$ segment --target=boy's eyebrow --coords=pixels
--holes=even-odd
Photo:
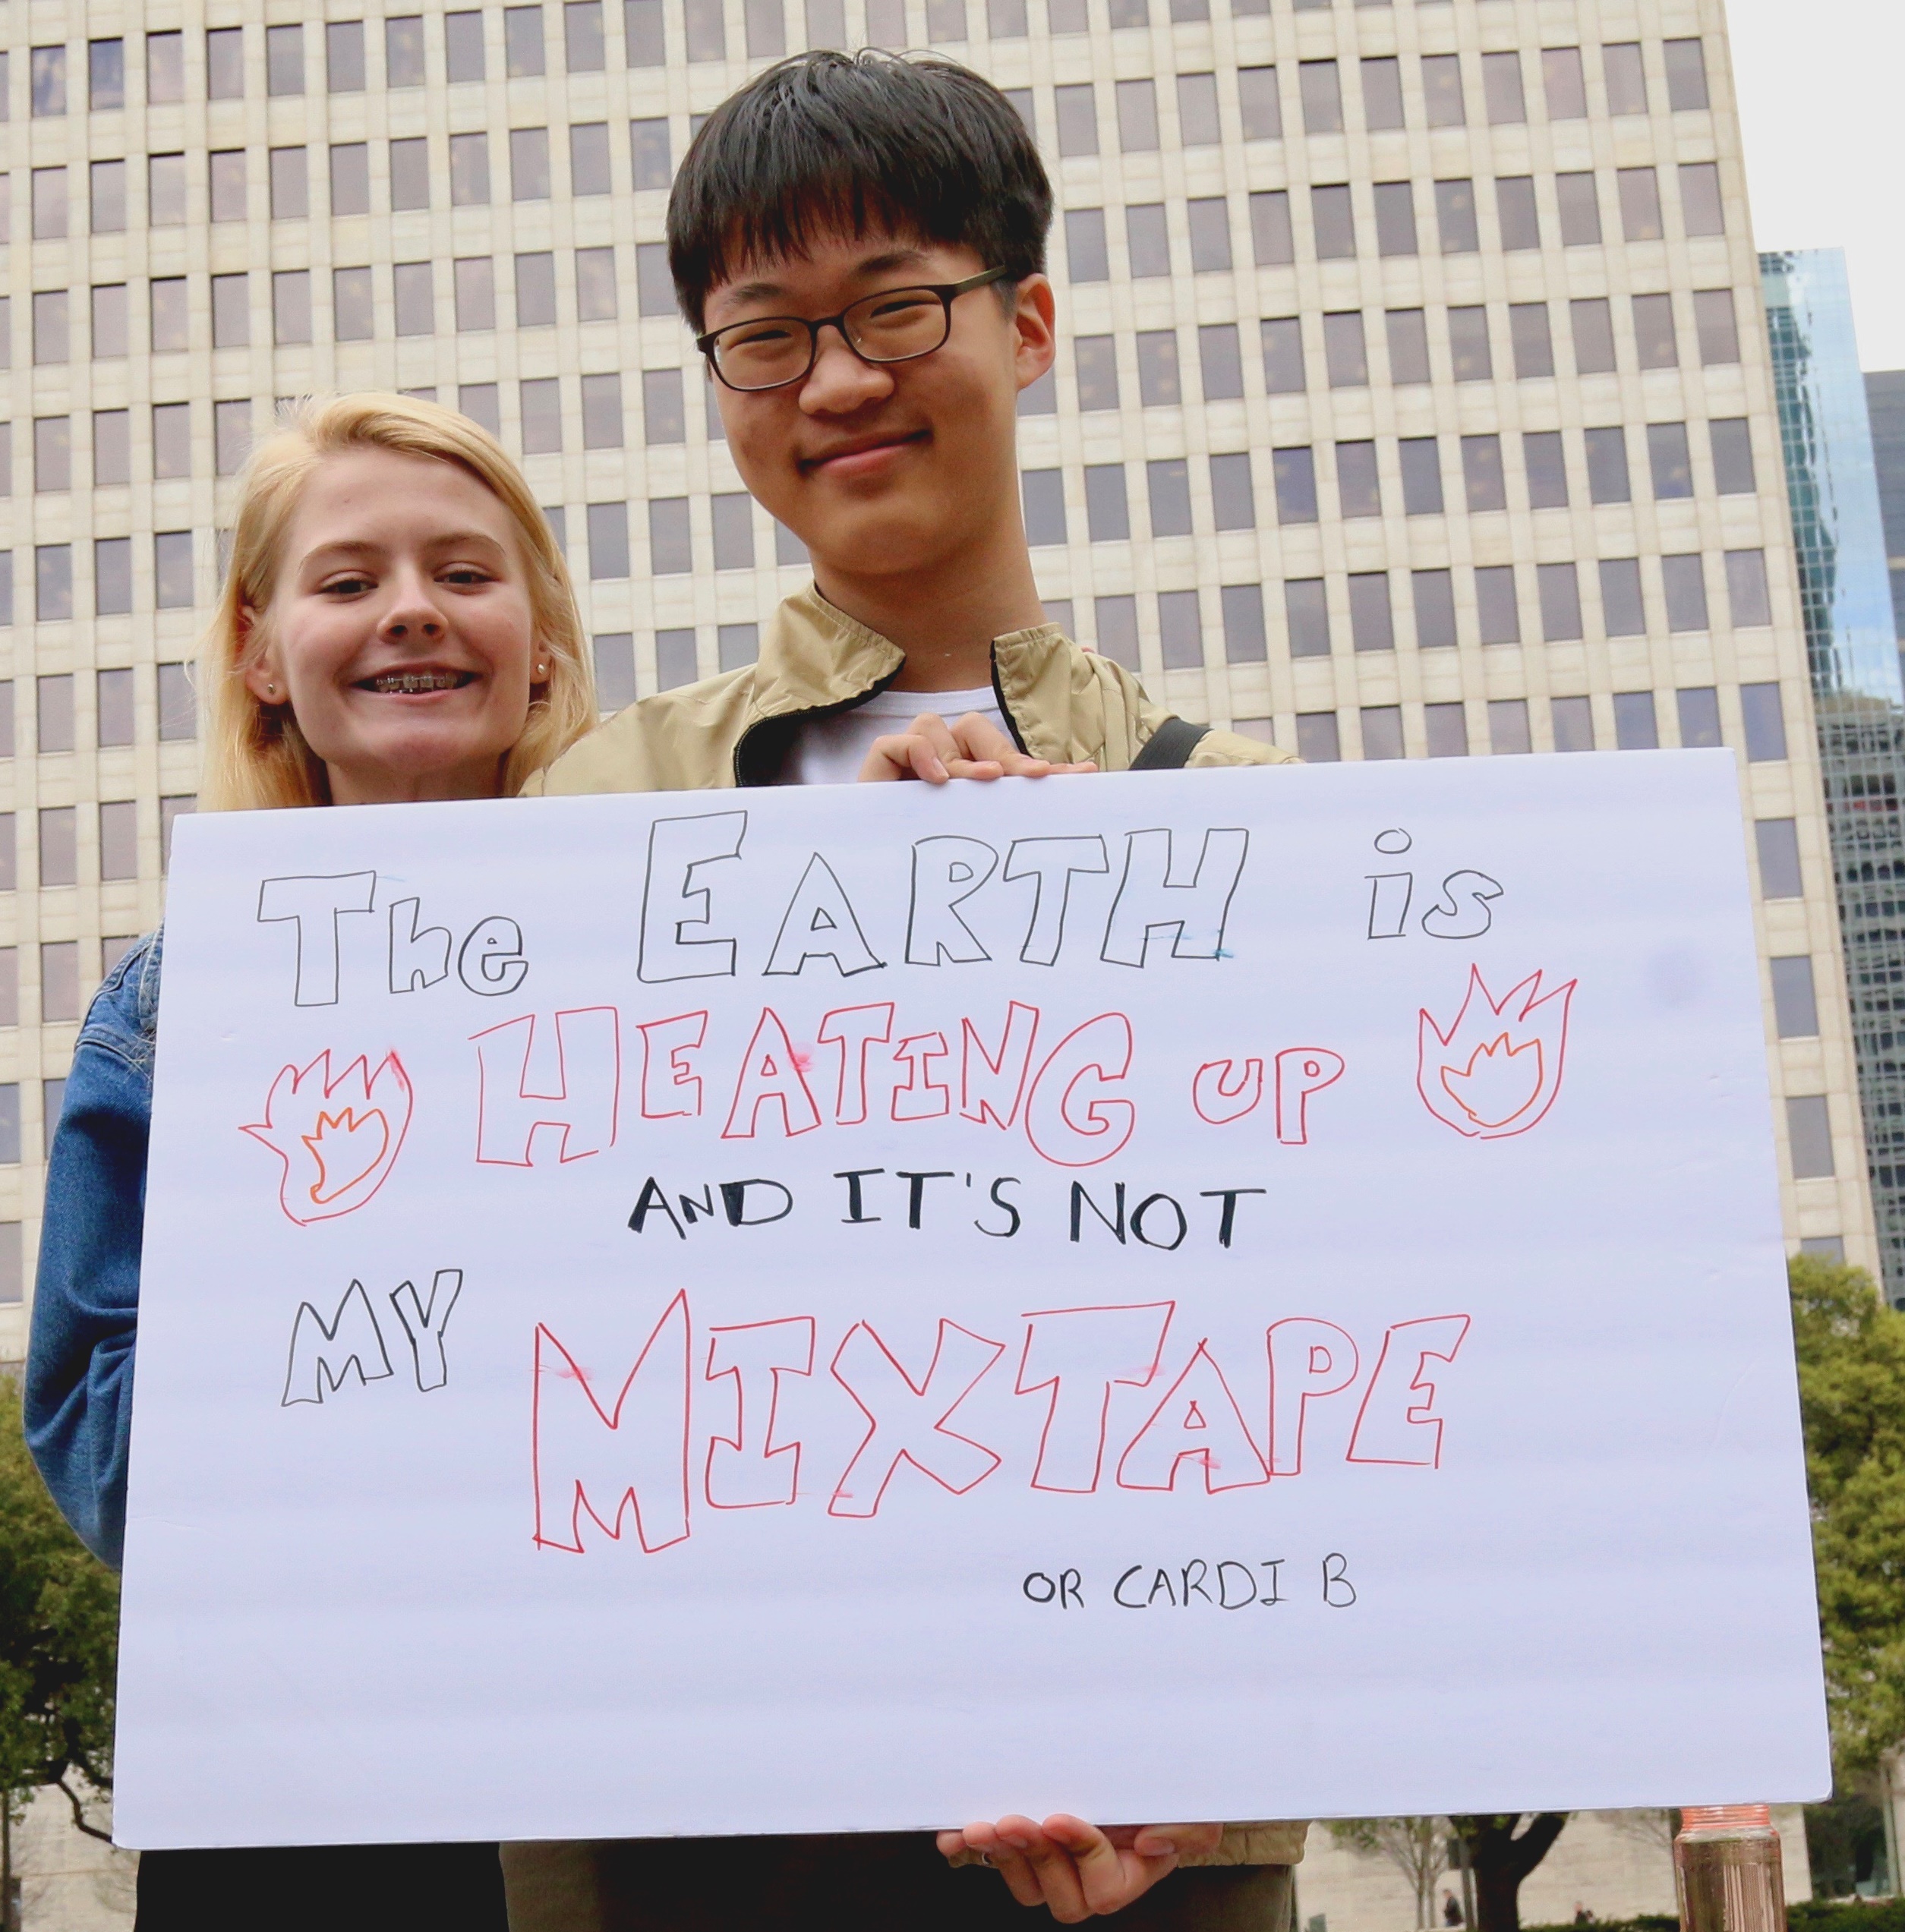
[[[926,251],[917,246],[898,246],[880,250],[856,263],[850,273],[856,276],[867,276],[911,266],[923,260]],[[740,283],[727,285],[718,292],[732,301],[746,302],[781,298],[786,293],[785,285],[768,278],[759,278]]]

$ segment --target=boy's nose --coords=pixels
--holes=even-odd
[[[855,408],[891,393],[894,380],[885,369],[867,362],[854,353],[835,329],[822,331],[815,362],[802,387],[800,399],[802,408],[809,414],[840,412]]]

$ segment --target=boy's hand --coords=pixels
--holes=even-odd
[[[1175,1868],[1181,1855],[1213,1851],[1222,1838],[1222,1824],[1123,1826],[1102,1830],[1068,1814],[1047,1817],[1041,1826],[1020,1815],[938,1834],[938,1847],[949,1858],[963,1849],[981,1854],[998,1870],[1018,1903],[1030,1907],[1044,1903],[1061,1924],[1077,1924],[1091,1916],[1112,1915],[1132,1902]]]
[[[929,711],[916,717],[906,731],[876,739],[859,773],[859,783],[916,779],[938,785],[955,777],[989,781],[1005,775],[1031,777],[1095,771],[1095,763],[1059,764],[1030,757],[1018,750],[1006,734],[977,713],[969,714],[949,725],[940,714]]]

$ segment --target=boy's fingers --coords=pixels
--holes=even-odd
[[[1224,1828],[1221,1823],[1203,1823],[1152,1825],[1140,1828],[1132,1841],[1134,1849],[1142,1856],[1148,1857],[1200,1855],[1215,1850],[1222,1839]]]
[[[1093,1915],[1115,1913],[1139,1896],[1175,1867],[1178,1859],[1175,1852],[1161,1857],[1144,1857],[1134,1852],[1121,1852],[1100,1830],[1068,1814],[1058,1814],[1046,1820],[1044,1830],[1052,1839],[1072,1855],[1083,1910]]]
[[[1017,1903],[1030,1908],[1045,1902],[1045,1893],[1022,1848],[1041,1836],[1030,1820],[1016,1817],[1001,1820],[998,1825],[984,1822],[969,1825],[960,1836],[967,1846],[984,1855],[1003,1879]],[[1013,1842],[1008,1842],[1001,1833],[1009,1829]]]

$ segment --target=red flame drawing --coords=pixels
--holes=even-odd
[[[397,1157],[409,1123],[415,1098],[409,1079],[395,1052],[389,1052],[374,1073],[361,1055],[333,1078],[328,1048],[301,1070],[287,1065],[276,1075],[268,1095],[263,1120],[241,1130],[276,1152],[283,1163],[279,1202],[286,1215],[301,1226],[349,1213],[365,1204],[379,1190]]]
[[[1465,1136],[1490,1139],[1523,1133],[1543,1118],[1558,1094],[1563,1074],[1568,1020],[1575,980],[1543,994],[1541,971],[1535,972],[1498,1000],[1489,991],[1478,968],[1472,966],[1462,1007],[1446,1032],[1424,1008],[1419,1016],[1418,1089],[1425,1105],[1437,1117]]]

